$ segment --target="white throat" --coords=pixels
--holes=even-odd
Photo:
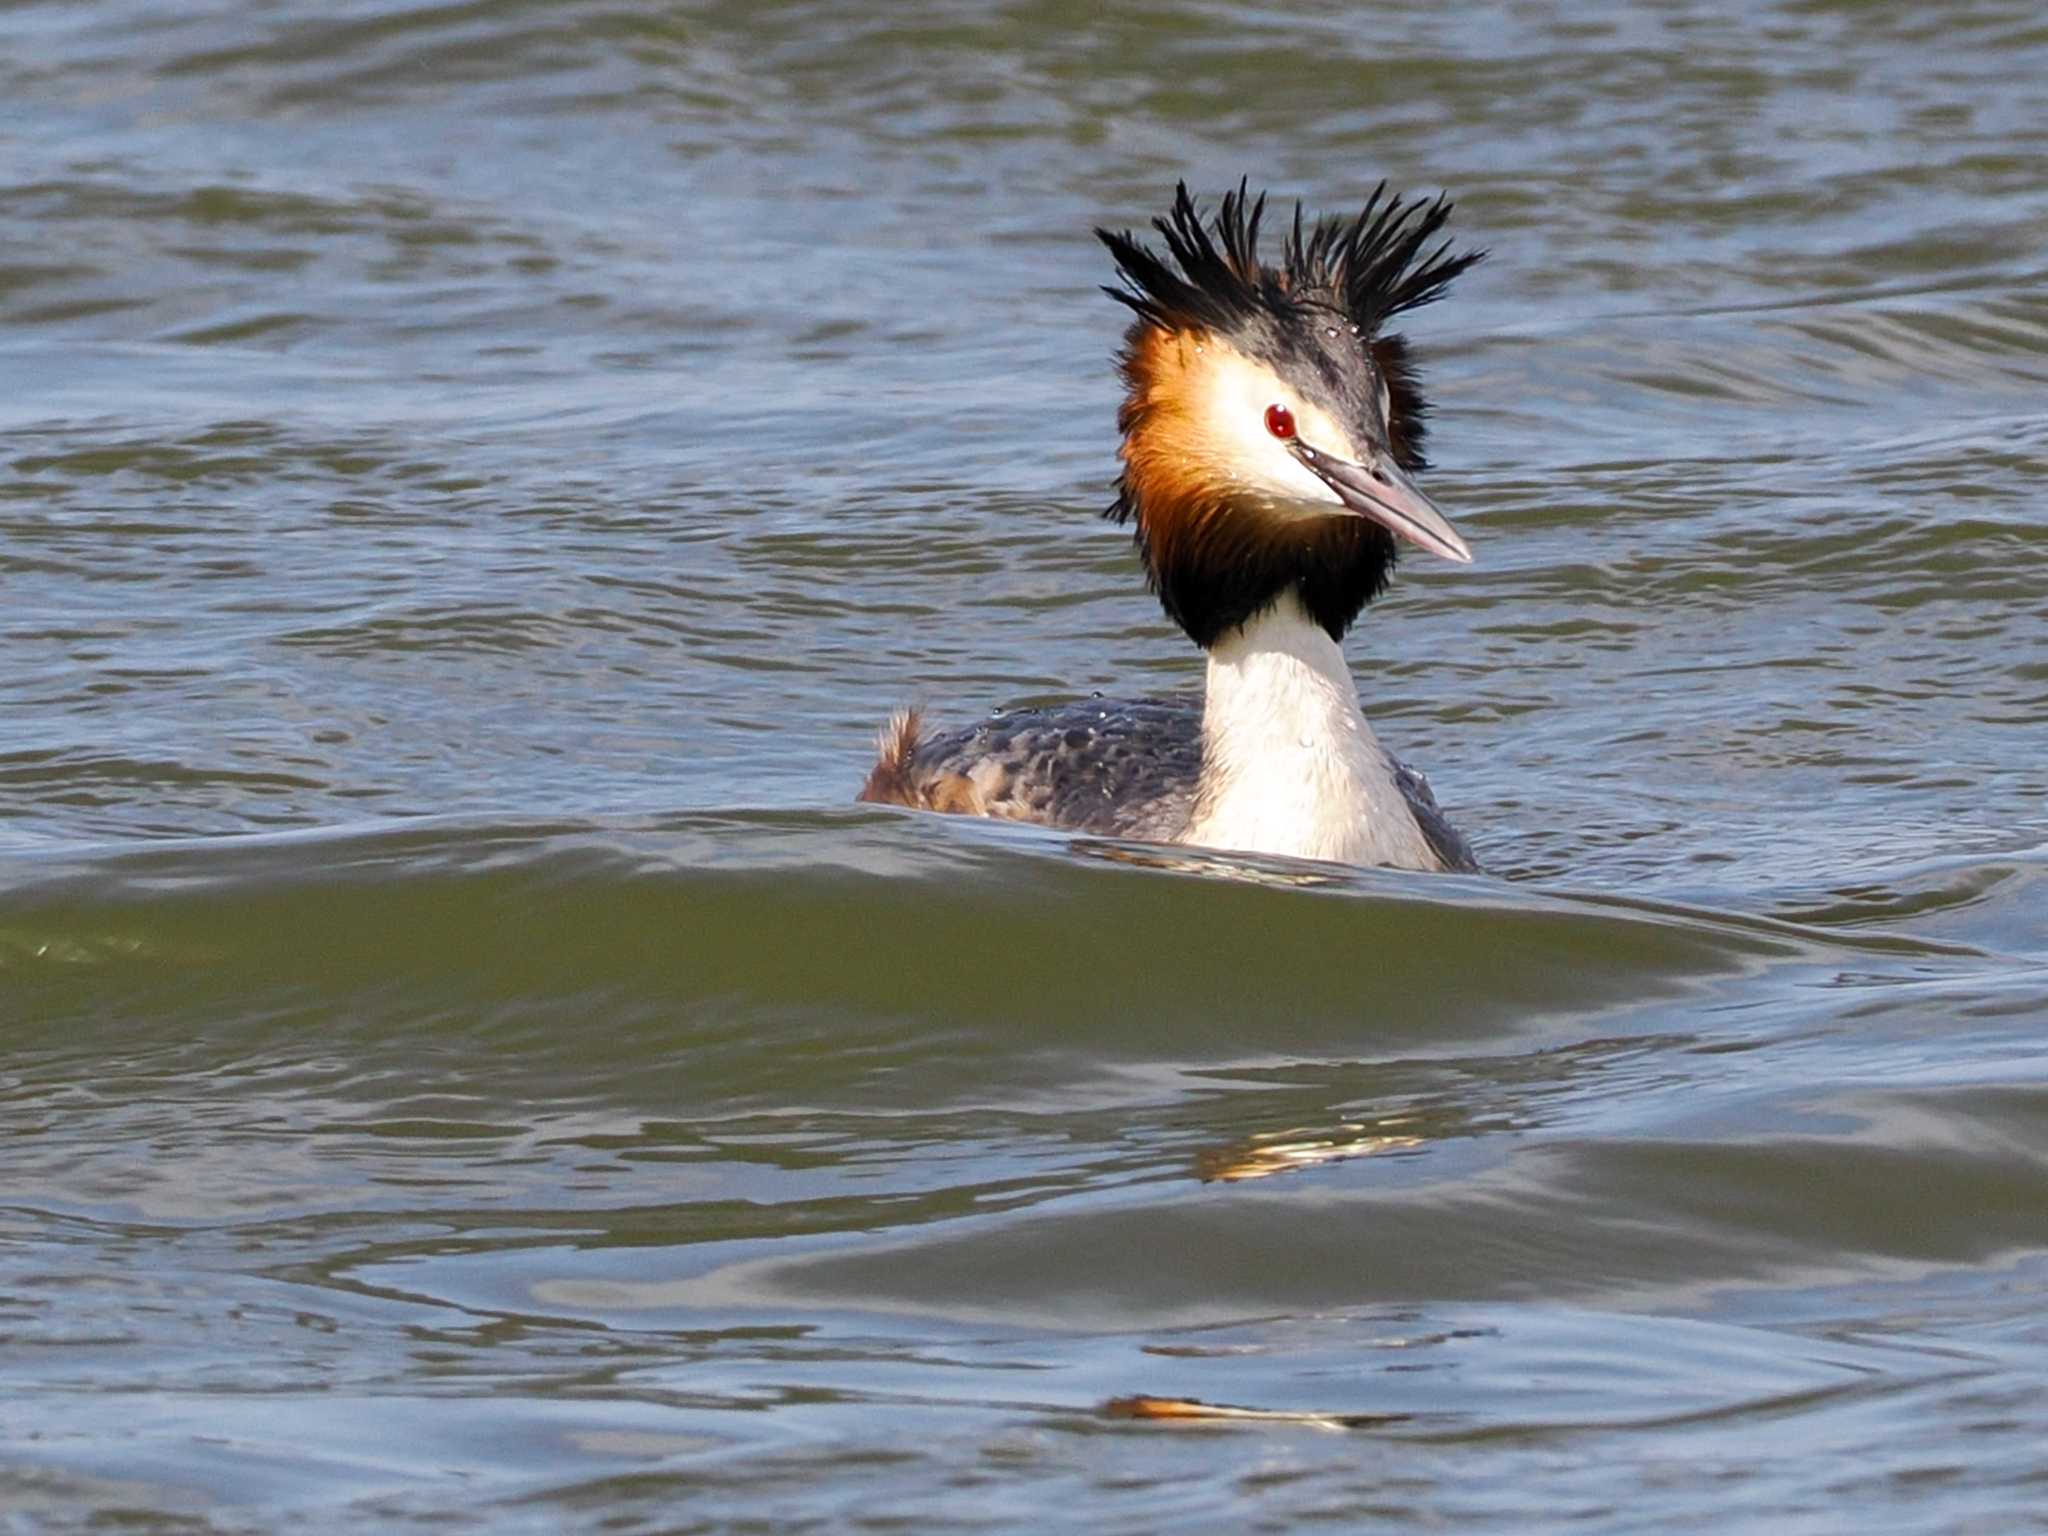
[[[1209,651],[1201,776],[1185,841],[1211,847],[1360,864],[1427,869],[1441,868],[1395,779],[1394,766],[1364,719],[1342,650],[1290,594],[1221,639]]]

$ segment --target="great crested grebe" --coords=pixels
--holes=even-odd
[[[1132,236],[1098,229],[1125,286],[1104,290],[1135,312],[1118,359],[1127,392],[1119,414],[1122,470],[1111,518],[1134,523],[1137,553],[1165,611],[1209,657],[1204,700],[1101,700],[1005,712],[963,731],[928,735],[916,709],[892,717],[860,800],[1016,820],[1101,835],[1418,870],[1477,870],[1469,845],[1445,820],[1424,780],[1384,751],[1365,719],[1339,642],[1364,606],[1386,586],[1402,538],[1450,561],[1470,562],[1469,547],[1411,477],[1422,470],[1425,404],[1406,339],[1383,331],[1389,319],[1433,301],[1482,254],[1435,243],[1452,206],[1374,193],[1357,216],[1304,223],[1299,203],[1277,269],[1261,262],[1258,233],[1266,198],[1228,192],[1206,226],[1183,182],[1168,217],[1154,220],[1171,262]]]

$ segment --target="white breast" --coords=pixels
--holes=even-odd
[[[1364,718],[1341,650],[1290,595],[1211,648],[1208,671],[1202,777],[1184,841],[1205,846],[1361,864],[1432,870],[1441,867],[1395,779],[1394,766]]]

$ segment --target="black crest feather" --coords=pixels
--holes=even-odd
[[[1246,180],[1235,191],[1224,193],[1212,221],[1204,222],[1184,181],[1178,184],[1171,211],[1152,223],[1166,245],[1170,263],[1127,232],[1095,230],[1114,258],[1124,285],[1103,290],[1150,323],[1169,330],[1233,330],[1266,315],[1284,322],[1298,319],[1303,307],[1336,307],[1365,339],[1374,337],[1386,320],[1440,298],[1453,279],[1484,257],[1484,251],[1453,252],[1449,238],[1437,240],[1454,207],[1446,197],[1424,200],[1390,195],[1383,180],[1354,219],[1328,215],[1309,224],[1298,201],[1277,270],[1260,260],[1259,235],[1267,198],[1249,195]]]

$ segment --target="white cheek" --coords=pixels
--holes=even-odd
[[[1340,498],[1302,463],[1283,442],[1263,430],[1263,422],[1255,416],[1253,426],[1260,440],[1255,457],[1248,454],[1246,463],[1253,472],[1249,477],[1273,493],[1299,500],[1341,504]]]
[[[1264,427],[1266,407],[1275,403],[1270,388],[1259,392],[1253,379],[1217,391],[1211,398],[1213,438],[1225,446],[1233,474],[1243,483],[1287,499],[1342,504],[1336,494],[1298,460],[1282,440],[1276,438]]]

